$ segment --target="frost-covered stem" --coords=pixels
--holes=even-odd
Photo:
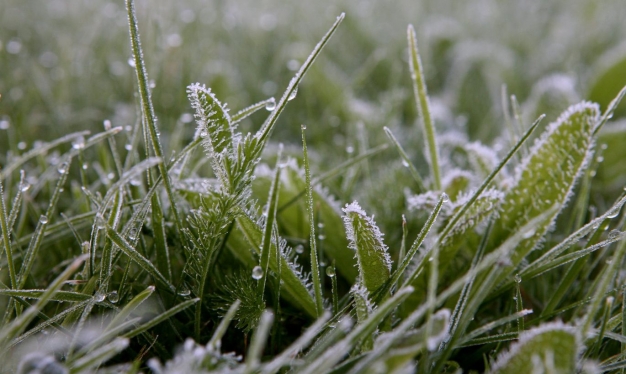
[[[179,229],[180,221],[177,209],[175,203],[173,191],[163,156],[163,152],[158,133],[156,122],[157,120],[151,100],[148,84],[148,79],[144,61],[138,29],[134,0],[126,0],[126,5],[128,16],[132,50],[141,102],[145,118],[145,123],[147,124],[155,155],[163,161],[158,164],[159,172],[162,178],[170,203],[170,208],[174,217],[175,226]]]
[[[319,265],[318,261],[319,261],[316,244],[315,225],[315,220],[313,208],[313,195],[307,147],[305,134],[306,126],[302,125],[303,156],[303,160],[305,172],[307,207],[310,225],[310,247],[311,269],[314,291],[318,318],[323,312],[323,304]]]
[[[16,280],[15,266],[14,265],[8,227],[8,223],[6,217],[6,208],[5,204],[2,184],[2,180],[0,178],[0,224],[2,233],[4,249],[7,255],[7,263],[9,270],[10,280],[11,284],[11,288],[15,289],[17,281]]]
[[[610,262],[607,267],[607,269],[603,271],[602,276],[594,295],[582,324],[581,330],[583,338],[585,338],[590,330],[597,311],[605,296],[606,291],[613,279],[626,254],[626,241],[621,241]]]
[[[483,182],[480,187],[476,190],[472,196],[455,215],[451,218],[439,237],[439,241],[443,240],[451,231],[456,225],[462,216],[468,211],[471,206],[478,198],[484,190],[488,187],[495,177],[504,167],[512,157],[521,147],[534,131],[545,116],[546,115],[541,115],[532,125],[518,142],[503,159]]]
[[[438,149],[435,137],[435,131],[430,111],[426,87],[424,80],[422,65],[418,52],[415,29],[409,24],[407,32],[409,47],[409,59],[414,92],[418,111],[421,114],[424,132],[429,153],[430,164],[434,186],[434,189],[439,191],[442,189],[440,168],[439,163]]]

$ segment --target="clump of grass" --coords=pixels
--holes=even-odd
[[[0,173],[1,307],[0,356],[11,357],[1,371],[82,373],[100,370],[132,372],[148,369],[158,373],[181,372],[407,372],[442,373],[474,370],[517,373],[625,370],[624,260],[626,256],[623,207],[626,193],[602,195],[602,204],[593,205],[594,176],[600,168],[602,130],[617,112],[626,88],[604,107],[585,101],[562,109],[562,114],[541,131],[542,114],[530,127],[524,126],[516,98],[503,94],[505,117],[513,123],[492,146],[476,141],[468,144],[457,129],[436,126],[413,25],[407,28],[409,68],[405,77],[412,85],[425,144],[414,145],[381,124],[391,146],[369,147],[367,130],[362,126],[357,137],[360,151],[332,170],[315,175],[315,144],[308,143],[306,126],[301,126],[302,152],[271,144],[271,137],[288,103],[298,97],[299,87],[345,18],[341,14],[295,73],[280,99],[267,98],[232,115],[214,91],[197,82],[186,88],[198,127],[192,140],[169,160],[165,155],[142,49],[134,0],[125,1],[138,91],[139,112],[126,152],[120,152],[116,143],[122,130],[106,121],[103,133],[73,133],[6,162]],[[325,187],[335,177],[346,194],[387,202],[387,196],[374,195],[389,170],[375,170],[374,159],[382,156],[406,178],[391,181],[404,195],[401,210],[373,218],[377,210],[357,201],[342,206]],[[266,109],[270,113],[257,131],[240,131],[238,123]],[[40,179],[29,183],[22,168],[41,173]],[[417,165],[417,156],[426,161],[428,168]]]

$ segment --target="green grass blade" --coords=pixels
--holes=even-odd
[[[309,235],[311,266],[312,279],[318,317],[322,315],[323,311],[323,303],[322,288],[320,278],[320,274],[319,257],[317,249],[317,245],[315,225],[315,218],[313,196],[313,191],[311,181],[311,177],[305,132],[306,126],[302,125],[303,159],[303,164],[305,172],[306,194],[307,208],[310,228]]]
[[[127,11],[134,64],[143,113],[149,133],[154,155],[164,161],[164,155],[161,143],[159,137],[159,132],[156,125],[157,120],[151,98],[147,74],[139,34],[134,0],[126,0],[126,7]],[[161,161],[158,165],[159,172],[164,184],[169,200],[176,227],[179,228],[182,222],[179,217],[169,175],[165,163]],[[146,144],[147,149],[150,144]]]
[[[149,297],[153,294],[155,290],[155,286],[149,286],[148,288],[138,294],[121,309],[115,316],[107,326],[107,330],[108,330],[117,326],[121,323],[140,305]]]
[[[21,333],[43,308],[54,296],[58,292],[65,282],[81,265],[85,261],[85,256],[81,256],[76,259],[54,280],[40,297],[36,303],[24,311],[22,314],[0,330],[0,345],[6,344],[8,340],[12,339]]]
[[[236,300],[231,306],[220,322],[218,326],[207,344],[207,347],[212,350],[217,351],[221,344],[221,340],[226,332],[231,322],[235,316],[238,309],[241,304],[241,300]]]
[[[264,348],[274,319],[274,314],[267,310],[263,312],[256,330],[255,331],[246,356],[246,365],[244,373],[250,373],[256,370],[259,365]]]
[[[0,295],[30,299],[40,299],[46,291],[45,289],[11,290],[12,289],[0,289]],[[75,292],[69,291],[58,291],[54,296],[50,298],[51,301],[68,302],[80,302],[91,299],[91,297],[82,293]]]
[[[132,330],[122,335],[127,338],[132,338],[138,335],[147,331],[153,327],[167,320],[173,316],[191,306],[200,300],[197,298],[193,299],[187,300],[175,306],[160,314],[156,317]]]
[[[402,160],[403,165],[408,168],[412,176],[416,182],[418,186],[416,193],[420,193],[427,192],[422,178],[410,159],[408,155],[403,148],[399,142],[395,137],[389,128],[385,127],[384,126],[384,130],[389,139],[393,142]]]
[[[309,69],[323,48],[328,42],[346,15],[342,13],[316,46],[295,75],[291,80],[283,95],[276,105],[275,109],[271,113],[255,137],[259,139],[262,148],[270,136],[276,122],[281,113],[283,112],[287,104],[294,96],[302,79]]]
[[[409,53],[409,60],[414,93],[418,111],[421,116],[424,134],[426,138],[426,144],[428,151],[430,167],[432,174],[434,189],[438,191],[442,190],[440,165],[439,164],[439,155],[434,124],[432,120],[431,114],[421,60],[418,51],[416,34],[412,25],[408,25],[407,34]]]
[[[71,368],[70,373],[79,373],[88,369],[96,368],[104,363],[128,347],[130,342],[129,339],[123,338],[116,338],[114,341],[95,350],[89,354],[72,362],[68,362],[68,366]]]
[[[15,264],[13,258],[13,252],[11,242],[9,222],[7,215],[7,212],[5,204],[3,187],[2,182],[2,178],[0,178],[0,223],[3,242],[3,249],[7,256],[7,262],[9,271],[9,275],[11,288],[15,289],[19,287],[17,287],[17,278]]]
[[[391,264],[387,246],[383,243],[383,235],[373,219],[369,217],[356,201],[347,205],[342,209],[345,214],[344,219],[344,223],[350,246],[356,253],[360,276],[361,281],[370,293],[374,293],[390,278]]]
[[[175,290],[174,286],[162,275],[152,262],[151,262],[142,255],[134,248],[114,229],[103,220],[100,224],[105,226],[106,234],[112,241],[116,245],[130,258],[134,261],[144,270],[149,274],[167,291],[173,293]]]
[[[236,124],[240,122],[244,119],[250,116],[256,112],[262,109],[271,110],[272,105],[275,105],[275,99],[272,97],[247,107],[241,110],[236,113],[231,117],[231,121],[232,125]]]

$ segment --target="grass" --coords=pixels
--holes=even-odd
[[[0,12],[3,25],[0,61],[13,73],[0,76],[0,300],[0,356],[6,358],[0,372],[242,372],[246,373],[475,372],[623,372],[626,368],[624,205],[626,201],[623,142],[626,138],[624,94],[623,6],[618,2],[556,1],[517,5],[477,1],[458,6],[444,2],[400,2],[397,7],[343,1],[346,12],[317,4],[286,4],[281,8],[188,2],[69,3],[61,0],[38,8],[9,0]],[[391,28],[387,19],[406,20],[402,29]],[[66,39],[80,29],[83,40]]]

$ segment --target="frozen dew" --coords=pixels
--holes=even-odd
[[[27,148],[27,144],[26,143],[22,141],[17,144],[17,148],[20,150],[25,150]]]
[[[132,228],[129,230],[128,237],[131,240],[136,240],[137,238],[138,230],[136,228]]]
[[[612,219],[617,217],[618,216],[620,211],[620,207],[618,207],[612,210],[607,214],[607,218],[608,218]]]
[[[350,154],[354,153],[354,147],[352,146],[348,146],[346,147],[346,151],[349,155]]]
[[[110,180],[113,180],[115,177],[115,173],[112,172],[107,174],[107,178]]]
[[[298,91],[298,87],[295,87],[291,93],[290,93],[288,97],[288,101],[294,100],[297,95]]]
[[[623,233],[620,231],[615,229],[615,230],[610,231],[608,236],[610,240],[611,239],[615,239],[619,237]]]
[[[274,97],[271,97],[271,98],[267,100],[265,105],[265,109],[269,111],[273,111],[276,107],[276,102]]]
[[[20,185],[20,191],[22,192],[26,192],[31,188],[31,184],[27,182],[23,183],[25,184]]]
[[[255,266],[252,271],[252,277],[253,279],[258,280],[262,278],[263,274],[263,269],[259,266]]]
[[[402,162],[403,167],[408,168],[410,166],[408,161],[403,159]]]
[[[534,234],[535,236],[535,231],[536,230],[533,229],[529,230],[522,235],[522,238],[525,239],[531,238]]]
[[[59,174],[63,174],[66,173],[69,167],[69,163],[67,161],[63,161],[58,167],[57,170]]]
[[[39,219],[39,222],[43,225],[47,224],[49,220],[48,221],[48,217],[45,215],[41,215]]]
[[[8,119],[3,118],[1,119],[0,120],[0,130],[8,130],[10,126],[10,123]]]
[[[515,274],[514,279],[516,283],[521,283],[522,279],[520,275],[519,274]]]
[[[178,293],[179,296],[186,297],[190,295],[191,293],[190,289],[185,285],[182,285],[179,290]]]
[[[95,292],[97,293],[94,296],[94,300],[97,302],[103,302],[105,300],[106,296],[105,294],[99,292]]]
[[[116,303],[119,301],[119,296],[117,291],[111,291],[107,296],[107,298],[110,302],[115,304]]]
[[[447,193],[443,192],[445,193],[442,193],[441,197],[443,202],[445,203],[450,201],[450,199]]]
[[[97,228],[100,229],[105,229],[107,224],[105,219],[102,213],[97,213],[95,217],[95,223]]]
[[[141,180],[137,178],[134,178],[130,180],[129,183],[132,186],[140,186],[141,184]]]
[[[89,168],[89,164],[85,162],[85,163],[82,164],[82,168],[83,170],[87,170]]]
[[[204,138],[207,137],[208,133],[206,130],[202,130],[200,133],[200,137]]]
[[[183,113],[182,115],[181,113],[180,119],[179,117],[180,122],[185,123],[189,123],[193,121],[193,115],[190,113]]]
[[[128,151],[132,151],[133,147],[131,143],[126,143],[128,144],[125,144],[124,148]]]
[[[294,59],[292,59],[287,62],[287,68],[292,71],[296,71],[300,68],[300,64],[301,65],[299,61]]]
[[[22,44],[20,40],[18,39],[12,39],[7,43],[6,47],[6,51],[11,54],[19,54],[22,48]]]
[[[134,58],[130,57],[127,61],[128,65],[134,68],[135,66],[135,62]]]
[[[72,148],[76,150],[84,149],[85,145],[85,140],[83,136],[78,136],[72,143]]]
[[[334,267],[330,266],[326,268],[326,275],[331,278],[335,277],[336,274],[335,269]]]
[[[105,130],[107,131],[111,129],[112,128],[112,124],[110,120],[107,119],[103,121],[103,125]]]
[[[304,246],[300,244],[298,244],[294,249],[297,254],[302,254],[304,251]]]
[[[173,34],[168,35],[166,39],[166,42],[168,46],[173,48],[181,46],[183,41],[181,36],[177,33],[173,33]]]

